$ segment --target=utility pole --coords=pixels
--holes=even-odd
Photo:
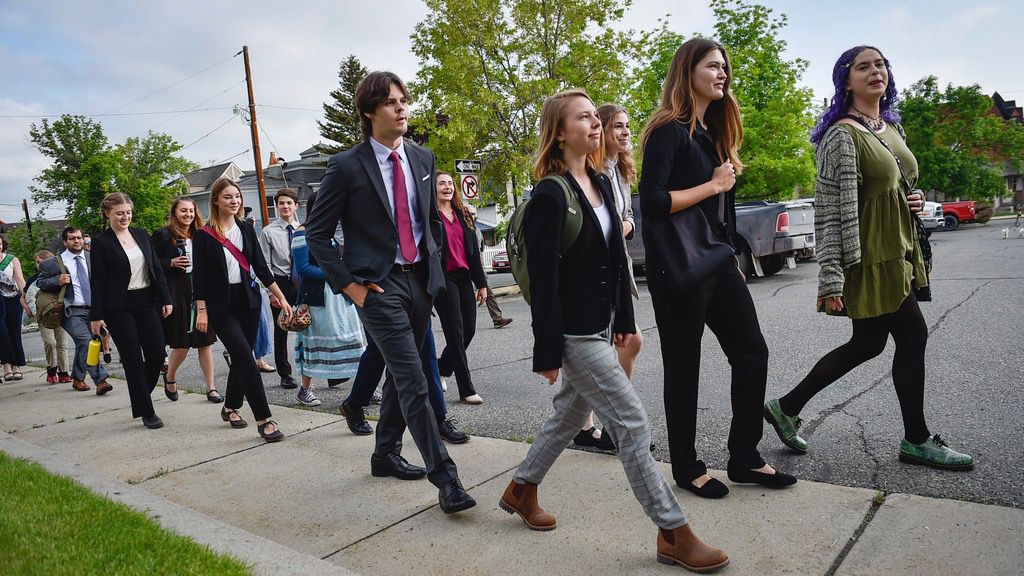
[[[30,235],[32,231],[32,224],[28,209],[27,200],[23,199],[22,205],[25,215],[27,228]]]
[[[242,51],[244,58],[249,107],[251,135],[255,164],[258,187],[258,193],[261,211],[262,225],[267,226],[269,222],[269,215],[267,205],[267,199],[264,181],[261,154],[258,135],[258,130],[255,105],[250,67],[249,54],[247,46],[243,46]]]

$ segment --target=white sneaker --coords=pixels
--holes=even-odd
[[[441,377],[441,387],[443,391],[447,391],[448,387],[447,385],[447,381],[446,377]]]
[[[471,405],[478,405],[483,404],[482,398],[477,393],[472,395],[461,399],[461,402]]]

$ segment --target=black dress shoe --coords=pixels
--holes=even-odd
[[[371,474],[375,477],[385,477],[392,476],[402,480],[415,480],[420,479],[426,476],[426,469],[411,464],[398,454],[391,453],[384,456],[379,456],[376,454],[371,454]]]
[[[331,378],[327,380],[329,388],[332,388],[350,380],[350,378]]]
[[[748,469],[729,469],[727,472],[729,480],[736,483],[751,483],[773,488],[779,488],[789,486],[795,484],[798,480],[793,476],[776,470],[774,474],[768,474]]]
[[[154,414],[153,416],[143,416],[142,419],[145,426],[150,429],[157,429],[163,427],[164,424],[160,418]]]
[[[466,492],[458,478],[454,478],[439,489],[439,505],[445,514],[451,514],[471,508],[476,505],[476,501]]]
[[[712,478],[699,488],[691,482],[677,482],[677,486],[686,490],[700,497],[711,499],[721,499],[729,493],[729,489],[725,484],[714,478]]]
[[[443,418],[438,421],[438,427],[442,439],[452,444],[462,444],[468,442],[470,438],[469,435],[457,429],[455,425],[455,420],[450,418],[446,419]]]
[[[364,412],[362,408],[353,406],[349,403],[348,398],[342,402],[339,408],[340,414],[345,417],[348,426],[351,432],[357,435],[369,435],[373,434],[373,429],[366,420]]]
[[[175,385],[176,381],[171,380],[170,382],[167,378],[165,371],[162,375],[164,386],[164,391],[167,398],[171,401],[176,401],[180,398],[177,390],[171,392],[168,388],[169,385]]]
[[[281,378],[280,386],[285,389],[294,389],[298,387],[297,382],[290,376],[286,377]]]

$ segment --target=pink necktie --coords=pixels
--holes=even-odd
[[[400,248],[403,258],[411,263],[415,262],[418,251],[415,243],[408,201],[408,196],[401,159],[396,151],[392,151],[390,158],[393,170],[393,188],[395,200],[395,217],[398,230]]]

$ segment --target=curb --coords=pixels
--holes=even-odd
[[[517,295],[521,293],[520,287],[516,284],[511,284],[513,285],[495,288],[491,288],[492,293],[495,297]]]
[[[49,451],[0,430],[0,450],[15,458],[20,458],[36,462],[52,473],[69,478],[103,497],[126,505],[146,515],[163,527],[190,538],[199,544],[207,546],[214,551],[230,555],[251,566],[253,574],[264,576],[303,576],[307,575],[340,576],[359,576],[357,573],[261,537],[150,493],[141,488],[99,475],[76,462],[70,461]]]

